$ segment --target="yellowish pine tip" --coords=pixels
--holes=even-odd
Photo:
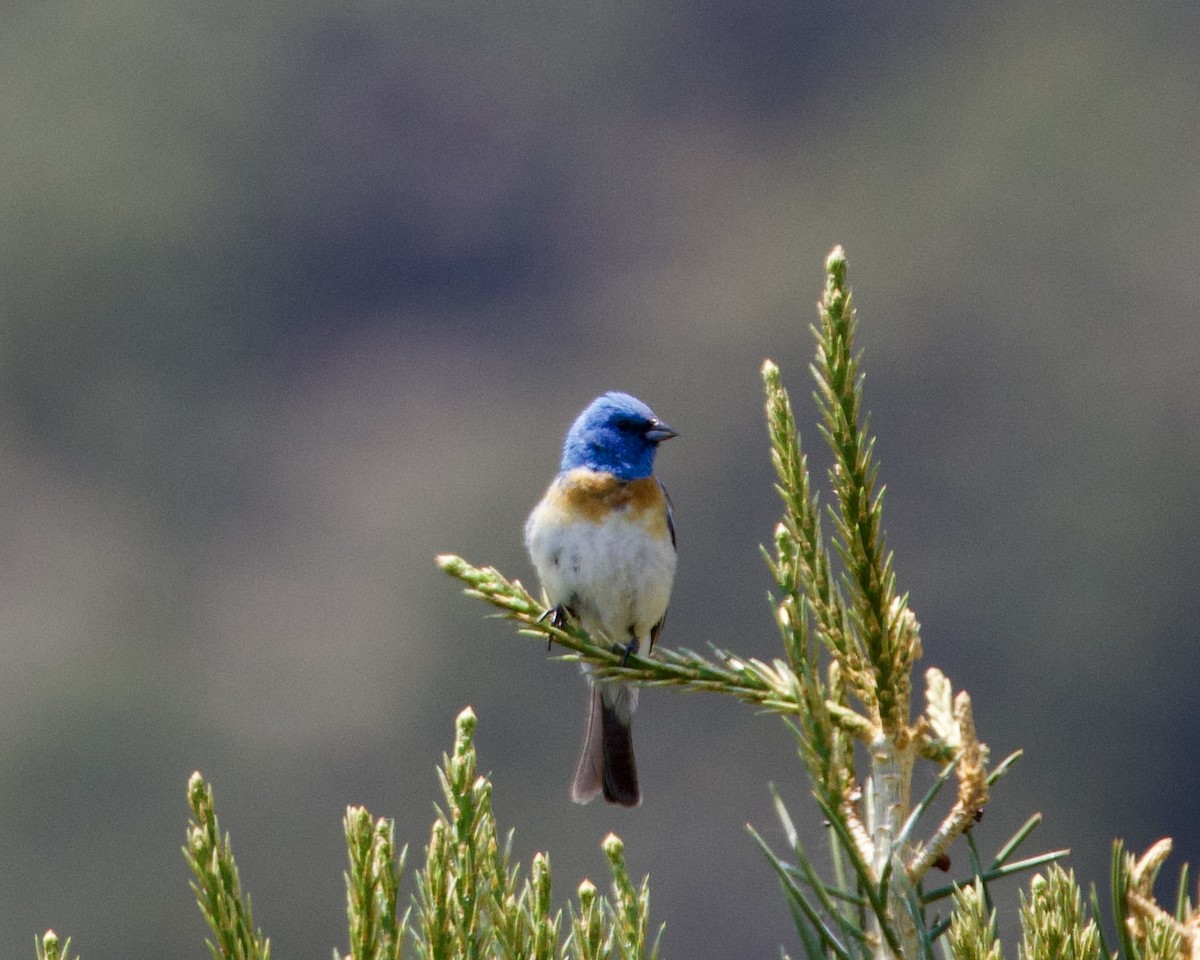
[[[204,803],[207,795],[208,789],[207,785],[200,771],[196,771],[190,776],[187,787],[187,795],[191,806],[195,808],[199,805]]]
[[[470,738],[474,731],[477,723],[477,717],[472,707],[468,705],[456,716],[456,730],[460,737]]]
[[[1143,887],[1148,893],[1152,891],[1154,881],[1160,869],[1171,853],[1173,844],[1171,838],[1162,838],[1152,845],[1146,853],[1136,861],[1132,874],[1132,880],[1135,887]]]

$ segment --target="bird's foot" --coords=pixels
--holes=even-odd
[[[572,616],[572,611],[564,604],[557,604],[546,609],[538,618],[538,623],[549,622],[551,626],[557,629],[565,629],[568,625]],[[547,650],[551,650],[553,639],[549,637]]]
[[[563,629],[568,625],[571,615],[569,608],[564,604],[557,604],[546,609],[539,617],[537,622],[548,622],[554,627],[558,629]]]
[[[623,652],[621,662],[622,667],[626,666],[628,659],[630,655],[635,655],[639,652],[640,644],[637,637],[634,637],[622,648]]]

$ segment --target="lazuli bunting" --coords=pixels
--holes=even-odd
[[[675,533],[669,497],[652,470],[659,442],[678,435],[639,400],[625,393],[609,392],[593,401],[577,418],[566,435],[559,473],[525,523],[525,542],[558,624],[574,619],[592,636],[623,647],[627,656],[647,640],[651,649],[663,624],[676,567]],[[637,703],[637,689],[628,683],[595,681],[589,674],[591,697],[587,732],[571,790],[572,800],[585,804],[602,792],[607,802],[636,807],[641,801],[631,736],[631,719]]]

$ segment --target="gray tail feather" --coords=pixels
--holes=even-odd
[[[598,686],[593,686],[588,722],[583,749],[577,766],[570,795],[576,803],[586,803],[602,792],[607,802],[630,807],[639,806],[641,799],[632,742],[630,719],[622,719],[617,709],[605,703]]]

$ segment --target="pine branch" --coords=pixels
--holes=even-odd
[[[572,906],[571,932],[562,939],[562,912],[552,910],[550,864],[544,853],[535,855],[526,879],[511,858],[511,834],[502,845],[491,804],[492,782],[478,774],[474,744],[475,715],[468,707],[457,716],[454,748],[439,770],[443,798],[431,829],[423,867],[417,873],[412,905],[402,915],[398,891],[406,851],[396,852],[393,821],[373,818],[363,807],[348,807],[343,823],[350,863],[345,878],[350,951],[345,955],[335,950],[333,960],[401,960],[406,940],[424,960],[554,960],[571,955],[587,960],[657,960],[659,940],[649,943],[649,888],[646,879],[637,887],[626,870],[621,839],[609,834],[603,845],[613,876],[612,899],[600,896],[586,880],[580,889],[579,907]],[[248,897],[242,893],[229,839],[219,834],[211,789],[197,772],[189,781],[188,794],[193,813],[185,855],[194,873],[193,889],[213,936],[208,945],[215,960],[269,958],[269,943],[253,928]],[[38,944],[38,960],[68,960],[69,940],[62,951],[52,930]]]
[[[852,600],[851,613],[860,644],[874,673],[873,682],[863,681],[866,705],[877,712],[886,729],[899,730],[908,722],[908,675],[915,653],[902,625],[904,605],[896,602],[892,555],[886,548],[882,525],[882,491],[874,492],[878,466],[873,457],[874,439],[869,437],[861,410],[863,377],[858,368],[859,357],[853,350],[858,321],[846,283],[847,261],[840,246],[826,258],[826,289],[818,309],[819,321],[813,332],[817,342],[816,359],[811,369],[817,384],[816,398],[822,419],[819,429],[834,455],[830,476],[840,509],[834,516],[837,548],[844,563]]]
[[[192,813],[184,855],[194,875],[191,887],[213,935],[208,945],[214,960],[270,960],[270,943],[253,926],[249,895],[243,896],[229,838],[220,835],[211,788],[197,771],[188,782],[188,800]]]
[[[557,628],[546,615],[546,605],[535,600],[518,581],[510,581],[492,567],[477,568],[456,555],[439,555],[436,562],[447,573],[466,584],[465,593],[501,609],[501,616],[517,623],[525,635],[559,644],[570,652],[559,659],[589,664],[597,678],[617,678],[649,687],[670,687],[686,692],[720,692],[779,714],[798,714],[800,691],[796,676],[785,661],[776,660],[769,663],[751,658],[747,660],[713,647],[716,659],[706,658],[688,649],[674,650],[657,645],[652,656],[626,653],[624,648],[597,643],[584,631],[575,627]]]
[[[401,960],[408,916],[398,916],[398,885],[407,850],[395,851],[394,822],[383,819],[373,822],[365,807],[348,807],[344,820],[344,832],[349,854],[350,866],[344,876],[347,894],[347,912],[350,948],[347,960]]]
[[[603,844],[615,881],[612,900],[597,895],[594,886],[585,881],[579,891],[579,908],[572,907],[571,933],[560,947],[561,912],[551,913],[551,878],[548,858],[540,854],[534,857],[529,878],[521,882],[518,869],[511,862],[509,841],[501,846],[491,805],[491,782],[478,774],[473,739],[476,719],[469,707],[458,716],[454,754],[444,759],[440,775],[444,799],[432,828],[425,863],[417,878],[416,951],[421,958],[551,958],[567,954],[588,960],[593,957],[641,959],[646,956],[650,892],[645,881],[636,889],[625,868],[622,842],[611,834]]]
[[[982,884],[978,882],[955,891],[955,915],[949,929],[949,945],[952,956],[958,960],[1002,960],[1001,946],[996,936],[995,923],[996,917],[995,910],[987,912]]]
[[[1023,895],[1020,909],[1023,934],[1020,955],[1025,960],[1101,960],[1101,944],[1098,929],[1093,919],[1087,915],[1079,888],[1072,873],[1054,865],[1045,876],[1039,875],[1032,880],[1029,895]]]
[[[69,937],[61,945],[56,933],[52,930],[47,930],[40,940],[35,937],[35,947],[37,960],[71,960],[71,941]],[[79,960],[78,954],[73,960]]]

